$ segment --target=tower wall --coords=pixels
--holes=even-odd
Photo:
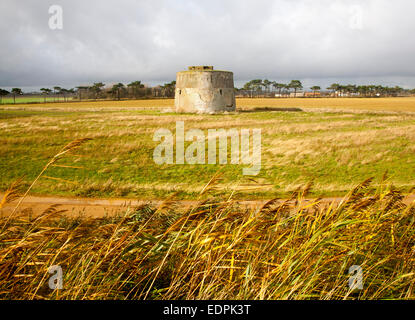
[[[236,107],[234,89],[233,72],[215,70],[211,67],[189,67],[189,71],[178,72],[176,80],[175,102],[176,112],[205,113],[212,113],[228,111],[235,111]]]

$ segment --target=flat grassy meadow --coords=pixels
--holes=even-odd
[[[16,104],[37,103],[41,103],[45,102],[45,99],[47,103],[57,102],[62,102],[66,100],[72,100],[72,98],[70,97],[64,98],[63,96],[61,97],[53,97],[35,96],[26,96],[22,97],[16,96],[15,101],[13,97],[2,97],[0,104],[14,104],[14,100]]]
[[[374,177],[374,185],[380,182],[386,171],[388,181],[408,193],[415,185],[415,98],[384,98],[378,99],[324,98],[318,99],[237,99],[237,113],[214,115],[174,114],[172,100],[99,101],[95,102],[33,104],[14,106],[1,106],[0,111],[0,191],[5,191],[12,181],[22,176],[27,185],[36,177],[51,156],[67,143],[80,138],[92,138],[76,152],[50,168],[35,185],[31,194],[87,197],[161,199],[175,192],[180,199],[193,199],[216,172],[221,171],[222,175],[216,189],[217,194],[233,194],[234,198],[253,199],[285,197],[302,185],[313,181],[312,196],[341,196],[365,178]],[[205,132],[209,129],[247,129],[262,128],[262,168],[258,176],[252,177],[242,176],[242,169],[248,165],[156,165],[153,159],[153,150],[160,143],[153,140],[154,131],[165,127],[175,133],[175,121],[183,121],[186,129],[199,128]]]
[[[392,98],[299,98],[265,99],[247,99],[245,98],[237,100],[237,106],[242,108],[263,107],[309,108],[328,109],[342,110],[387,111],[400,111],[415,112],[415,97],[396,97]]]
[[[0,299],[75,299],[79,300],[132,299],[168,300],[185,299],[243,300],[302,299],[342,300],[367,299],[414,299],[415,255],[415,202],[407,203],[408,193],[415,186],[415,124],[414,99],[401,100],[339,99],[331,107],[326,99],[312,108],[312,100],[240,99],[238,112],[216,115],[174,114],[171,100],[64,103],[0,107],[0,191],[5,191],[0,203]],[[256,177],[242,176],[242,165],[155,165],[152,152],[159,142],[153,140],[154,132],[161,127],[175,131],[175,121],[183,121],[186,129],[262,128],[262,169]],[[116,214],[92,218],[66,210],[57,203],[50,203],[45,210],[36,215],[20,206],[29,192],[33,194],[93,197],[124,197],[163,200],[156,206],[150,202],[125,206]],[[50,266],[61,267],[61,287],[52,288]],[[238,199],[268,199],[254,207],[242,206]],[[323,201],[315,196],[343,196],[339,201]],[[353,283],[355,266],[360,268],[362,282]],[[15,208],[10,214],[3,214],[5,208],[11,205]],[[193,199],[186,204],[180,199]]]

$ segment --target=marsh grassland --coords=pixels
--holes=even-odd
[[[341,105],[342,110],[286,105],[271,105],[262,100],[240,101],[241,112],[224,115],[177,115],[171,112],[171,100],[155,101],[101,102],[80,104],[76,103],[3,108],[0,112],[0,182],[4,196],[0,200],[0,299],[411,299],[415,299],[415,203],[407,201],[414,184],[414,168],[415,114],[405,110],[369,111],[362,107]],[[151,155],[156,143],[152,138],[156,128],[168,128],[173,131],[177,120],[184,120],[186,128],[262,128],[263,168],[259,176],[252,178],[243,177],[240,165],[170,165],[156,166]],[[94,218],[69,213],[54,203],[37,216],[19,206],[29,193],[113,197],[159,198],[163,200],[159,205],[144,204],[127,207],[116,215]],[[62,289],[50,288],[50,265],[62,268]],[[360,289],[352,288],[350,269],[353,265],[362,269],[362,285]],[[242,207],[238,199],[270,198],[257,207]],[[323,201],[312,196],[342,194],[341,201]],[[9,214],[3,214],[3,208],[12,205],[15,209]],[[193,199],[185,206],[182,198]],[[347,104],[345,99],[335,103]]]
[[[0,216],[0,298],[7,299],[262,299],[414,299],[415,257],[415,206],[402,203],[404,196],[393,187],[383,184],[373,191],[370,180],[364,181],[348,192],[342,201],[324,206],[319,200],[305,201],[311,186],[306,185],[296,191],[285,201],[274,199],[255,209],[242,208],[230,197],[220,198],[212,194],[218,176],[214,176],[198,197],[198,201],[186,208],[171,195],[158,207],[144,205],[128,209],[118,216],[91,219],[67,215],[54,204],[39,216],[33,217],[24,212],[10,216]],[[49,266],[59,266],[62,271],[62,288],[51,290]],[[362,286],[357,289],[352,286],[350,269],[353,265],[362,269]],[[17,196],[17,185],[10,187],[7,198],[1,201],[0,207]]]
[[[21,177],[28,183],[38,174],[50,155],[55,153],[61,146],[74,139],[87,137],[93,139],[73,155],[57,166],[52,167],[33,189],[32,194],[46,194],[89,197],[124,197],[146,199],[162,199],[173,192],[178,192],[178,198],[193,199],[220,168],[224,174],[217,188],[217,194],[232,194],[237,198],[251,199],[285,197],[299,186],[312,181],[314,185],[312,196],[342,196],[364,178],[373,177],[375,186],[387,170],[389,181],[407,193],[415,186],[415,98],[391,98],[386,99],[239,99],[237,103],[240,112],[223,115],[206,115],[176,114],[172,112],[173,100],[108,101],[9,106],[0,108],[0,191],[4,191],[16,178]],[[153,151],[159,142],[153,141],[154,132],[161,127],[175,131],[175,121],[184,121],[186,130],[198,127],[203,130],[225,128],[262,128],[262,168],[259,175],[250,179],[242,175],[242,168],[247,165],[156,165],[153,160]]]

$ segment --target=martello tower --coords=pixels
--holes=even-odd
[[[190,66],[187,71],[182,71],[177,73],[175,97],[175,104],[176,112],[207,113],[214,113],[228,111],[235,111],[236,107],[234,89],[233,72],[214,70],[212,66]]]

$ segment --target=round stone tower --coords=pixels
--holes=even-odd
[[[235,98],[233,76],[233,72],[213,70],[213,66],[190,66],[188,71],[177,72],[175,96],[175,104],[176,112],[205,113],[214,113],[228,111],[235,111],[236,107]]]

